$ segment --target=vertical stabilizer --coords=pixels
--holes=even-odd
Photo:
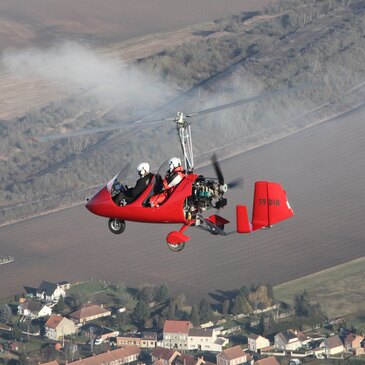
[[[292,217],[294,213],[290,206],[286,197],[286,193],[280,184],[272,182],[260,181],[255,183],[255,188],[253,206],[252,229],[253,231],[264,227],[269,227],[281,221]]]

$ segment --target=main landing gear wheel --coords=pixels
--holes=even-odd
[[[124,220],[120,220],[115,218],[110,218],[108,222],[108,226],[111,232],[115,234],[120,234],[124,232],[125,228],[126,225]]]
[[[185,246],[185,242],[177,243],[171,243],[167,242],[167,244],[170,250],[172,250],[174,252],[179,252],[183,250]]]

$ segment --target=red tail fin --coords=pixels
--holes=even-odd
[[[253,207],[252,228],[253,231],[261,228],[270,226],[288,218],[292,217],[294,213],[290,206],[286,197],[286,193],[280,184],[272,182],[259,181],[255,183],[255,187]]]

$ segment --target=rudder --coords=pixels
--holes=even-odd
[[[264,227],[269,227],[279,222],[292,217],[294,213],[287,199],[285,191],[280,184],[272,182],[262,181],[255,182],[255,188],[253,205],[252,228],[253,231]]]

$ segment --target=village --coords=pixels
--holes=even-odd
[[[364,359],[365,349],[364,336],[358,334],[354,328],[347,329],[341,324],[341,320],[319,324],[310,329],[288,328],[273,333],[268,328],[272,319],[288,318],[291,312],[279,311],[279,303],[274,303],[268,308],[262,303],[250,315],[238,313],[240,300],[246,296],[250,301],[259,291],[262,299],[262,287],[250,289],[251,298],[243,288],[234,301],[233,314],[229,314],[226,301],[221,307],[226,316],[208,315],[211,306],[203,299],[198,310],[191,308],[191,318],[176,319],[187,315],[177,315],[178,301],[169,299],[166,286],[155,289],[154,296],[150,287],[141,289],[144,298],[134,302],[134,309],[123,306],[116,307],[89,302],[80,304],[75,294],[68,295],[72,285],[66,281],[55,283],[44,281],[37,288],[29,288],[26,294],[15,298],[19,305],[12,303],[0,306],[0,363],[16,365],[37,364],[111,365],[137,363],[160,365],[238,365],[242,364],[253,365],[299,364],[314,361],[328,361],[346,359]],[[164,317],[151,319],[153,307],[163,309]],[[73,308],[79,308],[70,312],[65,303],[73,300]],[[127,318],[131,318],[135,325],[131,327]],[[239,325],[243,319],[251,325]]]

